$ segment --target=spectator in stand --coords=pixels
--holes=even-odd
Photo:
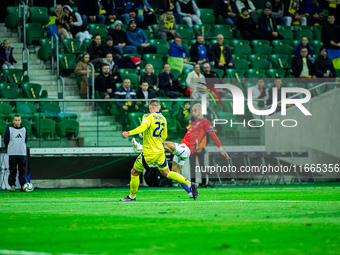
[[[123,130],[127,130],[126,122],[127,116],[128,113],[136,111],[139,109],[138,105],[133,101],[120,101],[118,100],[127,99],[136,99],[136,94],[135,90],[131,87],[131,82],[129,79],[125,79],[124,78],[123,85],[116,90],[115,95],[117,110],[120,112],[121,116],[121,125],[122,123]]]
[[[72,8],[68,5],[63,5],[63,10],[65,14],[65,21],[69,24],[71,33],[72,33],[73,37],[73,38],[77,38],[81,41],[81,45],[85,39],[91,39],[92,37],[87,30],[86,26],[85,26],[81,17],[79,13],[78,12],[74,12]]]
[[[138,28],[136,22],[132,19],[129,24],[129,26],[126,32],[128,43],[137,47],[137,53],[141,55],[149,53],[157,53],[157,48],[156,46],[150,45],[147,38],[142,29]]]
[[[99,13],[103,15],[105,18],[105,24],[109,24],[112,23],[118,18],[117,15],[115,1],[113,0],[100,0],[98,1],[100,9]]]
[[[190,123],[191,116],[190,113],[190,102],[188,101],[186,102],[185,102],[181,108],[181,109],[178,115],[178,120],[180,123],[182,127],[182,128],[186,128]]]
[[[13,52],[14,48],[10,46],[10,44],[9,40],[4,40],[2,45],[0,45],[0,66],[3,70],[6,69],[14,69],[14,68],[13,64],[18,62],[14,59],[13,54]]]
[[[306,47],[302,47],[300,51],[300,55],[293,58],[291,66],[292,68],[293,73],[296,78],[316,78],[315,74],[314,67],[311,61],[308,57],[308,50]]]
[[[144,20],[144,16],[140,14],[138,14],[138,5],[137,0],[118,0],[118,4],[120,17],[124,24],[129,24],[130,19],[134,19],[140,25]]]
[[[307,0],[306,2],[305,0],[303,7],[305,15],[306,14],[308,14],[307,19],[307,25],[310,26],[319,25],[323,23],[323,18],[322,3],[317,0]]]
[[[308,50],[308,57],[312,62],[313,64],[315,60],[315,58],[313,56],[313,52],[311,48],[308,43],[309,42],[307,37],[305,36],[303,36],[301,42],[297,47],[295,51],[295,55],[298,56],[300,55],[300,51],[302,47],[306,47]]]
[[[190,50],[190,55],[191,61],[196,63],[200,64],[201,68],[203,63],[207,62],[211,65],[212,69],[215,63],[213,60],[212,53],[211,55],[210,47],[206,45],[204,39],[203,35],[198,35],[197,38],[196,43],[192,44]]]
[[[105,16],[101,15],[99,15],[99,9],[98,0],[78,0],[78,10],[81,15],[84,24],[86,28],[88,24],[88,21],[92,23],[106,24],[105,23]]]
[[[156,18],[154,9],[151,6],[148,2],[147,0],[142,0],[142,2],[139,7],[140,10],[143,10],[144,22],[145,23],[149,26],[157,23],[157,19]]]
[[[205,78],[219,78],[218,74],[211,70],[211,66],[207,63],[204,63],[203,66],[203,73],[202,73]]]
[[[200,11],[196,4],[194,0],[178,0],[176,3],[176,8],[179,14],[181,15],[183,22],[187,24],[191,28],[192,32],[193,36],[194,34],[193,27],[193,23],[201,25],[202,23],[200,19]]]
[[[258,22],[258,28],[260,32],[264,35],[264,39],[270,41],[276,40],[280,40],[284,39],[283,36],[278,33],[277,27],[275,19],[271,14],[271,10],[269,5],[264,7],[263,12],[262,12]]]
[[[175,79],[174,75],[171,73],[170,72],[170,66],[169,64],[165,64],[164,67],[164,71],[160,74],[159,75],[159,88],[163,90],[164,90],[166,96],[171,98],[175,98],[183,96],[184,95],[180,92],[179,91],[180,89],[179,82],[181,78]]]
[[[224,38],[222,34],[218,34],[216,38],[217,42],[211,46],[213,59],[215,63],[215,68],[218,68],[224,70],[228,68],[235,68],[233,59],[230,48],[225,44],[223,44],[223,42]]]
[[[107,53],[106,57],[103,62],[103,64],[108,64],[110,69],[110,76],[111,74],[115,83],[120,83],[122,82],[120,73],[118,67],[113,60],[112,54],[111,53]]]
[[[284,4],[283,0],[270,0],[266,2],[265,6],[270,6],[271,10],[271,13],[274,17],[277,25],[286,25],[286,20],[284,17],[284,13],[285,7],[284,9],[285,4]]]
[[[161,39],[167,41],[168,38],[174,38],[174,37],[179,35],[176,30],[176,24],[175,19],[173,15],[173,11],[172,10],[168,10],[166,13],[161,16],[160,16],[158,24],[158,33]]]
[[[217,0],[215,3],[214,14],[217,18],[220,14],[225,24],[229,25],[232,27],[234,26],[237,20],[237,16],[236,18],[237,13],[236,10],[234,10],[230,0]]]
[[[113,24],[113,29],[110,29],[108,33],[108,36],[112,36],[110,37],[113,38],[113,43],[118,50],[119,50],[121,55],[125,54],[126,53],[136,54],[137,53],[137,49],[136,46],[131,45],[127,45],[128,43],[127,37],[126,36],[126,32],[122,30],[122,23],[120,20],[116,20]]]
[[[171,43],[169,51],[169,56],[173,57],[182,58],[183,60],[183,69],[193,69],[193,66],[188,63],[188,59],[189,57],[188,53],[184,47],[181,43],[182,42],[182,38],[179,36],[175,36],[175,40]]]
[[[277,88],[277,102],[280,102],[281,100],[281,94],[282,82],[281,78],[275,78],[274,82],[274,86],[273,87]],[[273,101],[273,89],[270,89],[268,99],[266,103],[268,106],[272,105]],[[277,107],[275,112],[280,112],[281,110],[281,103],[278,103]]]
[[[163,9],[162,11],[160,10],[160,14],[164,14],[167,10],[172,10],[176,21],[176,24],[183,24],[181,16],[178,12],[176,6],[176,4],[177,0],[164,0],[160,2],[160,8],[162,7]]]
[[[200,72],[200,64],[195,64],[194,69],[193,71],[189,73],[186,80],[186,85],[187,83],[189,93],[187,92],[186,91],[186,95],[190,94],[190,97],[194,99],[201,98],[202,93],[204,93],[204,90],[201,88],[205,88],[204,85],[200,84],[201,83],[206,83],[205,77]]]
[[[333,14],[331,15],[334,16],[336,25],[340,25],[340,1],[332,0],[326,0],[326,2],[328,5],[329,14]]]
[[[71,32],[68,32],[68,25],[65,20],[65,15],[62,10],[62,5],[58,4],[55,7],[55,11],[54,11],[49,14],[50,18],[55,19],[55,23],[57,27],[58,34],[61,40],[64,39],[68,39],[72,37],[72,36]]]
[[[144,81],[146,82],[142,82],[139,89],[136,93],[136,98],[139,99],[149,100],[156,97],[155,96],[149,89],[149,85],[148,82]],[[144,101],[142,102],[138,102],[137,105],[138,105],[140,110],[146,113],[149,113],[149,108],[148,101]]]
[[[107,36],[106,41],[106,45],[102,47],[103,53],[102,57],[104,57],[108,54],[106,53],[111,53],[114,61],[118,68],[126,68],[135,69],[138,67],[137,66],[129,56],[122,56],[117,48],[113,46],[113,40],[111,36]]]
[[[146,82],[149,84],[149,88],[148,89],[153,91],[157,96],[160,96],[158,84],[158,80],[156,75],[154,74],[154,70],[152,65],[151,64],[147,64],[145,67],[144,72],[141,76],[140,79],[140,83]]]
[[[116,87],[113,77],[110,74],[110,68],[109,64],[104,63],[102,64],[101,73],[96,77],[95,82],[95,90],[97,90],[102,98],[105,99],[109,99],[114,98]]]
[[[238,17],[237,23],[237,27],[241,34],[244,39],[251,41],[257,39],[262,40],[260,39],[264,39],[264,38],[263,34],[259,31],[258,31],[256,27],[256,23],[254,19],[249,15],[248,10],[247,8],[243,8],[241,13]]]
[[[335,24],[335,18],[334,14],[329,14],[328,18],[327,19],[327,24],[325,24],[322,28],[321,39],[326,49],[340,49],[340,30],[338,26],[336,25]]]
[[[81,77],[80,92],[80,97],[83,99],[87,97],[87,63],[89,62],[90,58],[90,54],[86,52],[83,55],[80,62],[76,65],[75,71],[76,75],[77,75]],[[92,74],[92,69],[90,65],[89,70],[90,77]],[[99,73],[95,73],[95,78],[98,74]]]
[[[103,59],[103,57],[104,53],[103,48],[101,45],[101,36],[99,35],[95,35],[93,40],[87,49],[90,55],[90,59],[92,64],[94,65],[95,69],[100,69]]]
[[[265,88],[265,82],[263,78],[259,78],[258,77],[256,86],[252,87],[252,92],[253,104],[254,108],[259,110],[264,109],[266,103],[269,98],[269,93],[267,88]],[[253,114],[253,118],[256,119],[261,119],[261,117],[257,115]]]
[[[331,59],[327,57],[327,49],[324,47],[323,46],[320,50],[320,54],[316,59],[314,64],[316,76],[319,78],[329,78],[334,77],[336,81],[339,81],[339,78],[337,76],[336,71],[334,67],[333,63]]]
[[[302,1],[298,0],[288,0],[288,1],[285,7],[286,7],[285,14],[286,25],[288,26],[295,25],[299,25],[306,26],[307,24],[307,20],[304,14],[303,10],[303,6]]]
[[[248,14],[252,17],[256,24],[257,22],[258,16],[258,12],[255,6],[251,0],[237,0],[236,3],[237,8],[239,13],[241,14],[243,13],[243,9],[246,8],[248,10]]]

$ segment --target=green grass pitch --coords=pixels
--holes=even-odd
[[[199,189],[200,194],[198,200],[189,199],[181,188],[140,188],[136,202],[118,202],[119,199],[129,194],[128,188],[35,190],[31,193],[0,191],[0,254],[102,254],[129,254],[133,255],[148,254],[276,254],[340,254],[340,184],[326,184],[321,185],[257,186],[249,186],[206,188]]]

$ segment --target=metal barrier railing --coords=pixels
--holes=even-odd
[[[26,4],[23,0],[21,0],[19,4],[19,10],[18,12],[19,16],[18,33],[19,41],[20,41],[22,36],[21,31],[23,28],[23,37],[24,43],[23,48],[26,48],[26,19],[29,15],[28,8],[28,0],[26,0]],[[21,12],[22,8],[24,10],[23,15],[23,17],[21,17]]]
[[[57,80],[57,89],[58,99],[64,99],[65,86],[65,82],[63,77],[58,75]],[[62,102],[62,112],[65,112],[65,102]],[[60,86],[60,81],[62,82],[62,86]]]
[[[59,76],[59,58],[58,60],[59,52],[59,42],[58,44],[59,39],[58,35],[55,33],[53,33],[51,37],[51,52],[52,50],[51,62],[52,74],[54,74],[55,73],[54,64],[54,58],[56,58],[57,65],[57,69],[56,72],[57,76]],[[54,48],[54,36],[56,40],[56,48]]]
[[[23,47],[22,56],[23,65],[23,69],[24,73],[26,70],[28,77],[29,75],[29,50],[25,47],[24,49]],[[27,62],[25,62],[25,61],[25,54],[26,52]]]
[[[88,87],[92,86],[92,99],[95,99],[95,88],[94,84],[95,86],[94,79],[94,71],[95,73],[94,65],[92,63],[88,62],[87,65],[87,99],[89,99],[89,90],[90,88]],[[91,72],[91,77],[90,79],[89,69],[90,65],[92,69]]]

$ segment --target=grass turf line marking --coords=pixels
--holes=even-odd
[[[12,250],[0,249],[0,254],[7,254],[24,255],[54,255],[55,253],[38,252],[32,251],[16,250]],[[90,255],[88,254],[83,254],[65,253],[57,253],[60,255]]]
[[[297,200],[205,200],[197,201],[196,199],[195,203],[260,203],[276,202],[279,203],[305,203],[309,202],[314,203],[340,203],[340,201],[319,201]],[[83,202],[42,202],[20,203],[20,205],[44,204],[48,205],[75,204],[90,204],[111,203],[119,203],[124,204],[124,202],[120,201],[85,201]],[[146,201],[130,202],[129,204],[151,203],[160,203],[169,204],[184,203],[188,203],[188,201],[194,201],[191,199],[186,199],[188,200],[174,201]],[[7,206],[12,205],[17,203],[14,202],[12,203],[0,203],[0,205]]]

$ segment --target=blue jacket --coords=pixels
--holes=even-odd
[[[297,47],[295,51],[295,55],[298,56],[300,55],[300,51],[302,47],[302,46],[301,42]],[[313,52],[310,46],[307,44],[308,52],[308,56],[309,54],[312,58],[313,56]]]
[[[308,0],[304,3],[303,7],[304,13],[308,13],[311,18],[314,14],[318,13],[317,14],[323,13],[322,12],[322,6],[320,0],[319,2],[319,6],[317,6],[311,1],[313,0]]]
[[[127,39],[130,45],[136,46],[140,46],[143,43],[148,43],[148,40],[142,29],[138,28],[134,29],[136,30],[127,30],[126,33]]]
[[[126,99],[127,94],[127,90],[122,85],[116,90],[115,95],[115,99],[119,100],[120,99]],[[136,99],[136,94],[135,90],[131,87],[130,88],[130,93],[131,99]],[[116,105],[121,108],[124,104],[125,106],[126,101],[115,101]],[[136,102],[131,102],[131,104],[132,106],[136,104]]]
[[[169,52],[169,56],[174,57],[183,58],[188,59],[189,56],[183,45],[180,46],[176,44],[175,40],[170,46]]]
[[[120,15],[127,13],[134,12],[136,12],[137,14],[138,6],[137,1],[135,0],[119,0],[117,6],[119,7],[117,8]]]

